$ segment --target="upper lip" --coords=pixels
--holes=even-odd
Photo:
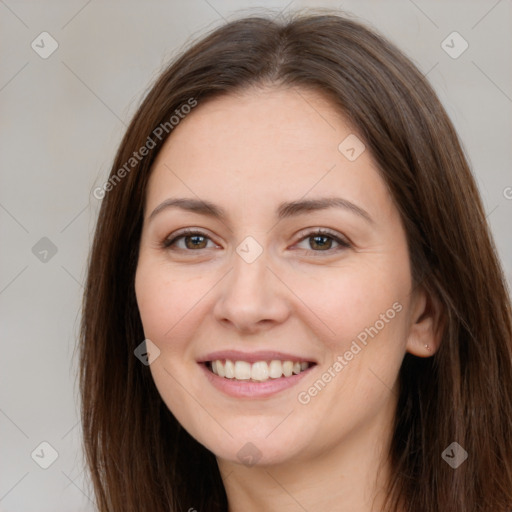
[[[198,363],[202,363],[219,360],[244,361],[251,363],[254,363],[260,361],[270,361],[274,360],[316,363],[314,359],[297,355],[275,351],[267,351],[245,352],[234,350],[224,350],[210,353],[198,359]]]

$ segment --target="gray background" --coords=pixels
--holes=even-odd
[[[0,289],[2,357],[0,361],[0,511],[93,511],[92,492],[82,469],[76,376],[77,364],[75,349],[86,260],[99,204],[91,192],[107,178],[114,154],[129,120],[148,87],[169,60],[191,39],[224,22],[248,14],[313,7],[341,8],[381,31],[405,51],[428,77],[438,93],[460,135],[477,180],[508,281],[512,282],[512,247],[510,229],[512,214],[512,173],[510,169],[512,147],[512,41],[512,1],[428,1],[424,0],[318,2],[256,2],[219,0],[163,1],[28,1],[0,0],[0,105],[1,168],[0,213],[1,222]],[[30,45],[46,30],[60,45],[53,54],[44,60]],[[451,58],[441,44],[455,30],[470,46],[457,58]],[[452,46],[451,53],[462,50],[463,40],[453,35],[444,45]],[[37,464],[51,462],[51,451],[42,442],[46,441],[59,455],[47,470]]]

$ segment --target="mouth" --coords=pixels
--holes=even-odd
[[[288,378],[300,374],[316,364],[314,362],[274,359],[251,362],[243,360],[219,359],[209,361],[204,362],[207,369],[212,373],[221,378],[235,381],[256,382],[264,382],[276,379]]]
[[[220,392],[231,397],[246,399],[265,399],[295,387],[318,363],[314,360],[300,355],[273,351],[244,352],[237,350],[223,350],[208,354],[197,360],[208,382]]]

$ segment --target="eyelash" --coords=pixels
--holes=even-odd
[[[304,249],[307,251],[313,253],[326,253],[330,255],[335,251],[351,248],[351,244],[347,241],[339,237],[335,234],[325,229],[319,229],[305,233],[301,233],[301,237],[297,243],[299,243],[309,238],[318,237],[326,237],[331,239],[338,243],[339,247],[326,250],[320,250]],[[211,240],[209,236],[200,231],[192,230],[188,229],[178,233],[174,237],[165,239],[161,245],[163,249],[175,250],[179,250],[187,252],[199,252],[204,249],[193,250],[187,249],[173,249],[171,248],[179,239],[194,236],[200,236],[206,239]]]

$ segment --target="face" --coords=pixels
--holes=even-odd
[[[136,296],[146,337],[158,347],[160,354],[149,367],[163,401],[188,432],[222,460],[268,464],[307,460],[352,440],[363,432],[388,430],[396,403],[397,374],[411,338],[415,297],[412,292],[407,241],[399,214],[370,154],[359,145],[356,132],[320,92],[289,89],[251,90],[202,103],[177,126],[159,154],[149,179],[136,280]],[[331,206],[321,202],[332,198]]]

